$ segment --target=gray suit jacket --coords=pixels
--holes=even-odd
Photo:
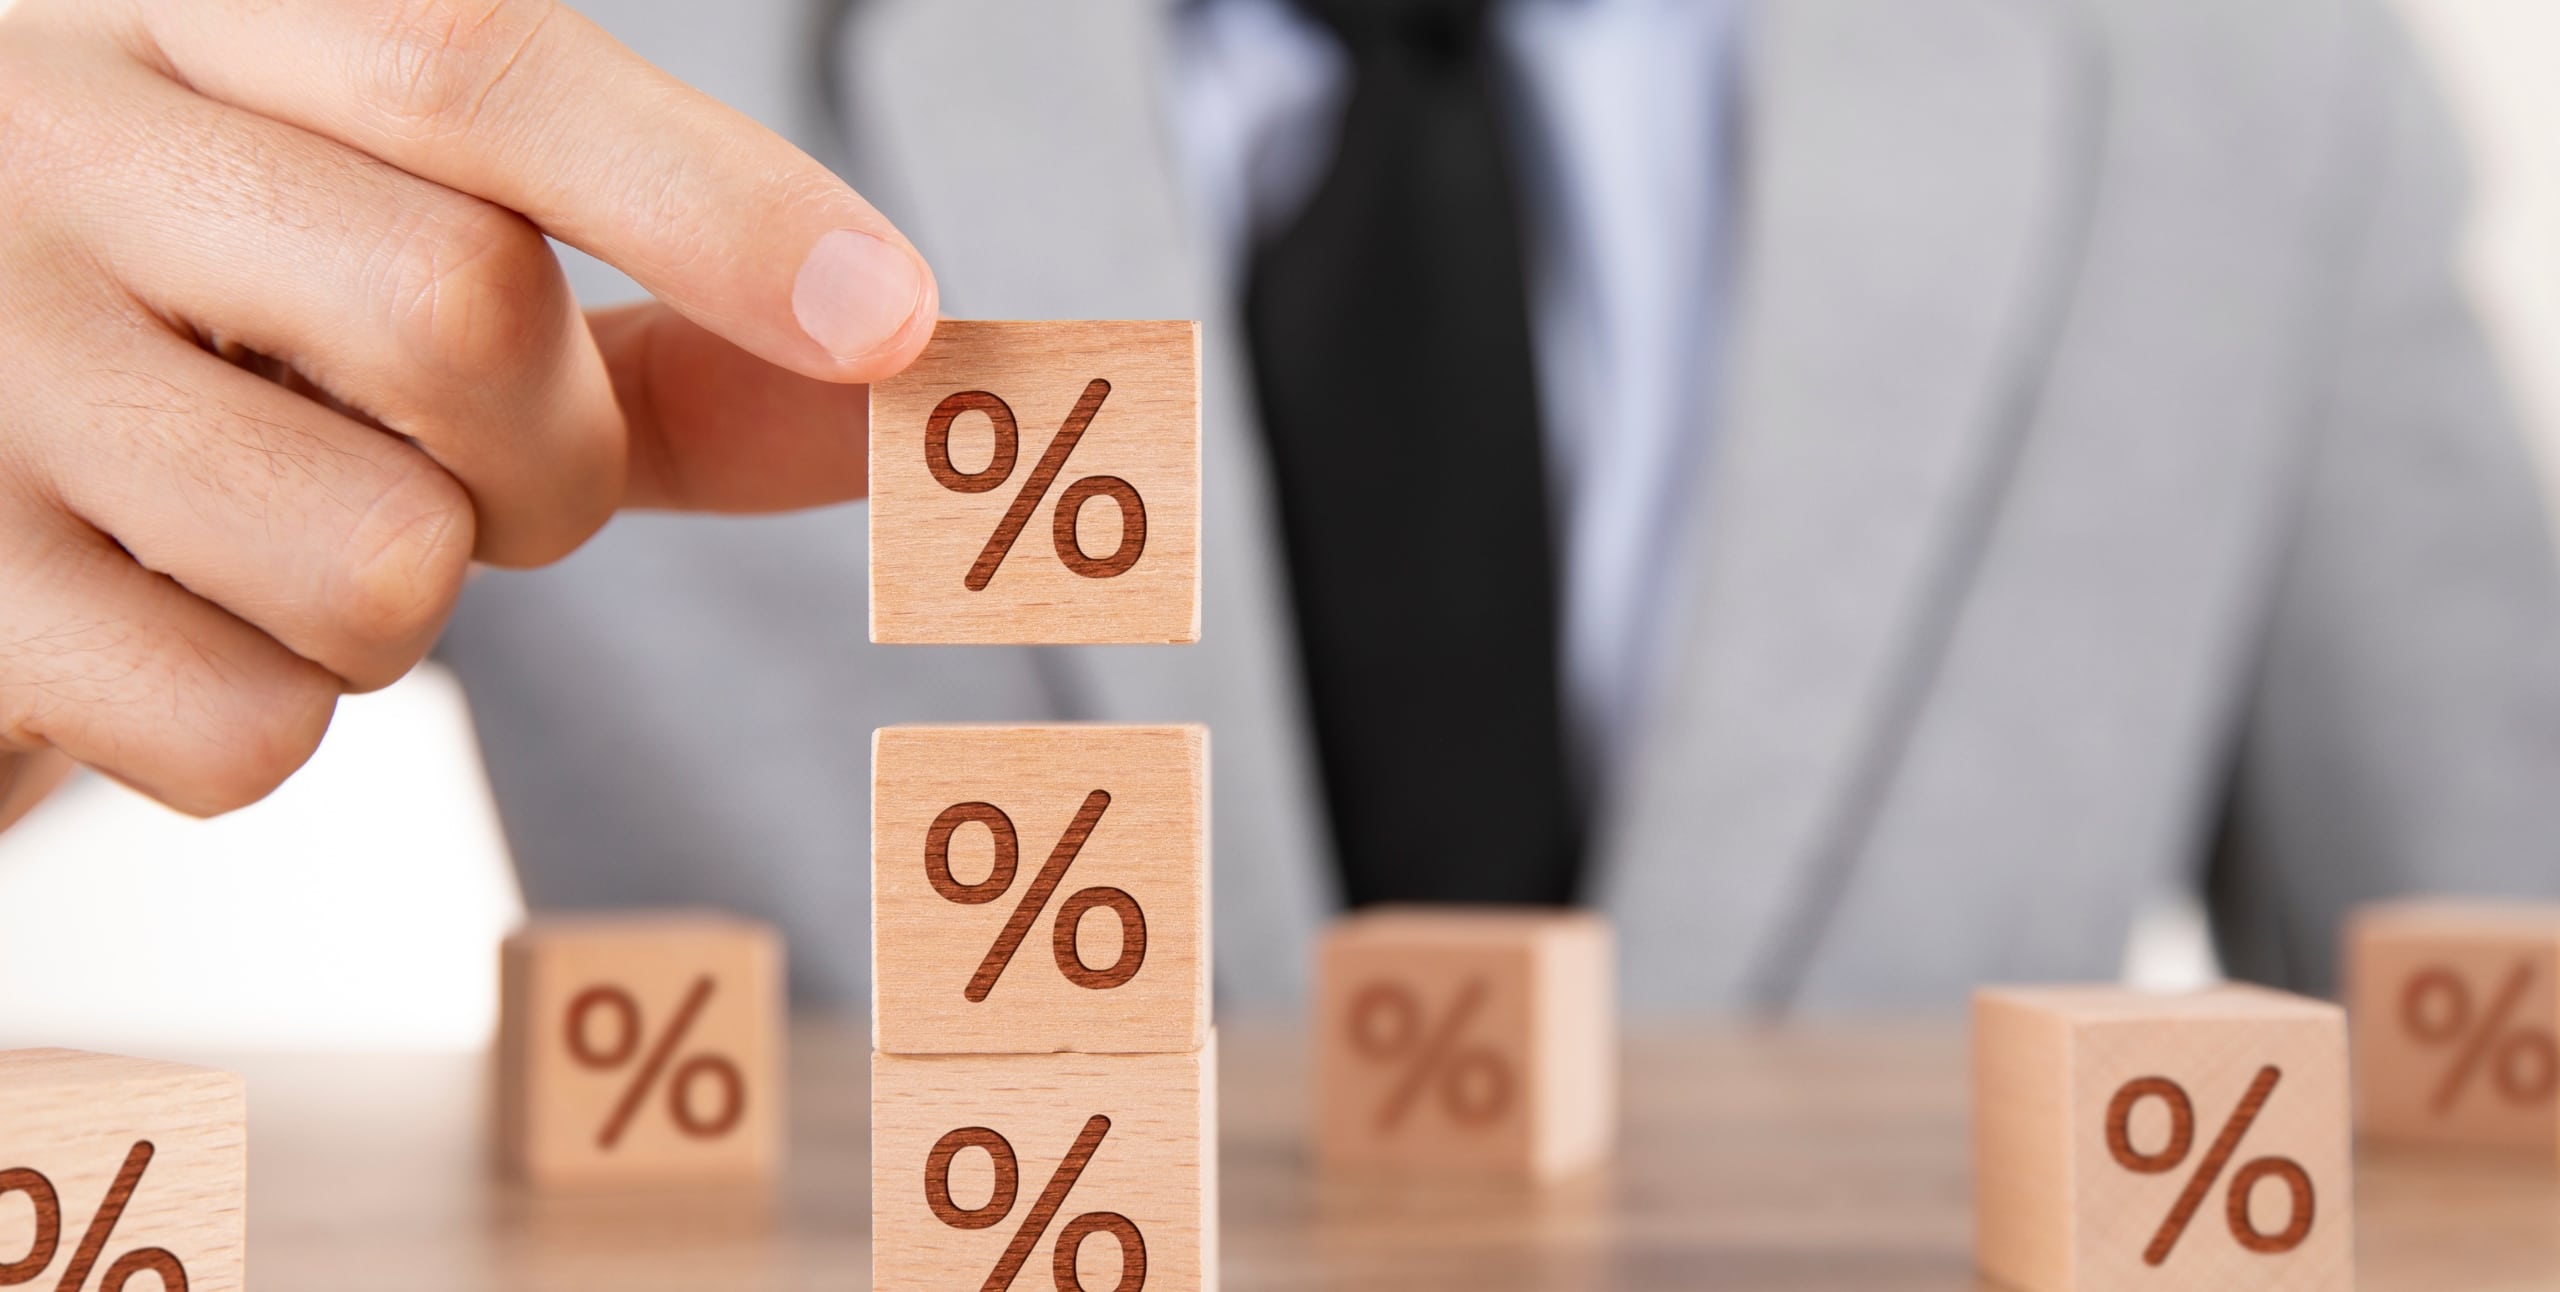
[[[2337,0],[1777,0],[1759,7],[1751,42],[1734,350],[1682,570],[1676,645],[1635,773],[1600,806],[1593,897],[1619,924],[1632,999],[1714,1008],[1950,1003],[1976,980],[2110,977],[2140,899],[2202,884],[2234,972],[2318,989],[2329,981],[2339,916],[2354,902],[2410,888],[2553,891],[2560,873],[2560,577],[2506,405],[2449,271],[2459,192],[2454,149],[2402,39],[2370,4]],[[880,723],[980,719],[1201,719],[1214,728],[1217,974],[1227,1000],[1294,999],[1332,896],[1280,564],[1234,317],[1169,165],[1161,82],[1169,0],[875,0],[836,29],[852,174],[926,249],[955,316],[1197,317],[1207,321],[1205,637],[1196,648],[918,649],[866,644],[861,508],[765,520],[628,517],[556,570],[479,579],[446,644],[470,688],[530,897],[539,905],[712,900],[780,919],[809,994],[858,999],[866,984],[867,734]],[[599,13],[685,74],[685,48],[654,23],[700,22],[695,6],[597,0]]]

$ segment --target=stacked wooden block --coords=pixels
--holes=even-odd
[[[1213,1289],[1217,1275],[1215,1041],[1209,1018],[1208,732],[1194,726],[887,727],[873,741],[873,1287]],[[1197,329],[1188,323],[944,323],[917,364],[871,392],[873,639],[906,642],[1189,642],[1198,636]]]
[[[133,1287],[189,1292],[241,1292],[245,1281],[246,1105],[243,1081],[235,1074],[176,1064],[59,1049],[0,1050],[0,1287],[37,1283],[67,1291]]]

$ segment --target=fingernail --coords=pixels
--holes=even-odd
[[[794,316],[806,334],[836,359],[854,359],[877,348],[897,334],[915,314],[923,293],[923,280],[913,254],[875,236],[842,228],[825,234],[817,241],[796,276],[792,298]]]

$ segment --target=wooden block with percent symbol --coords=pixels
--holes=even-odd
[[[874,741],[874,1044],[890,1053],[1171,1052],[1197,1050],[1207,1037],[1209,997],[1206,728],[1089,725],[1023,727],[912,726],[880,729]]]
[[[561,916],[536,920],[506,939],[502,963],[500,1129],[502,1156],[513,1175],[544,1186],[760,1179],[776,1169],[780,1155],[785,976],[778,935],[769,926],[716,913],[682,912]]]
[[[237,1292],[244,1287],[245,1095],[239,1076],[209,1069],[67,1050],[0,1051],[0,1287],[39,1282],[61,1290],[144,1288],[199,1292]]]
[[[1216,1050],[1213,1035],[1201,1049],[1179,1054],[874,1055],[872,1136],[873,1288],[881,1292],[944,1292],[951,1288],[1080,1290],[1215,1289],[1217,1282]]]
[[[1327,931],[1320,953],[1317,1025],[1319,1153],[1330,1167],[1485,1170],[1536,1178],[1557,1178],[1605,1157],[1615,1133],[1616,1037],[1613,940],[1605,921],[1587,912],[1495,907],[1378,907],[1343,917]]]
[[[1114,321],[1001,322],[944,320],[919,358],[902,373],[872,385],[869,423],[871,637],[883,643],[1187,643],[1199,639],[1199,326],[1194,322]]]
[[[2358,1126],[2366,1135],[2383,1140],[2512,1148],[2560,1159],[2560,1000],[2560,906],[2410,900],[2364,907],[2349,922],[2345,971],[2355,1069]]]
[[[2345,1289],[2352,1286],[2352,1194],[2344,1015],[2335,1005],[2245,986],[2172,996],[2093,986],[1986,989],[1975,996],[1973,1026],[1976,1254],[1984,1273],[2028,1292],[2103,1292],[2141,1288]]]

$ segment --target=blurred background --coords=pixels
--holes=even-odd
[[[496,942],[523,911],[458,687],[432,664],[386,692],[347,701],[318,757],[269,801],[219,821],[193,822],[97,778],[80,778],[0,840],[0,1047],[33,1044],[169,1051],[232,1048],[462,1049],[482,1044],[494,1027]],[[2469,142],[2479,198],[2464,269],[2534,431],[2545,483],[2560,499],[2560,79],[2548,75],[2549,52],[2560,48],[2560,7],[2547,0],[2398,0],[2442,76]],[[2138,983],[2174,987],[2212,978],[2215,966],[2194,902],[2169,896],[2147,915],[2126,957],[2125,976]]]

